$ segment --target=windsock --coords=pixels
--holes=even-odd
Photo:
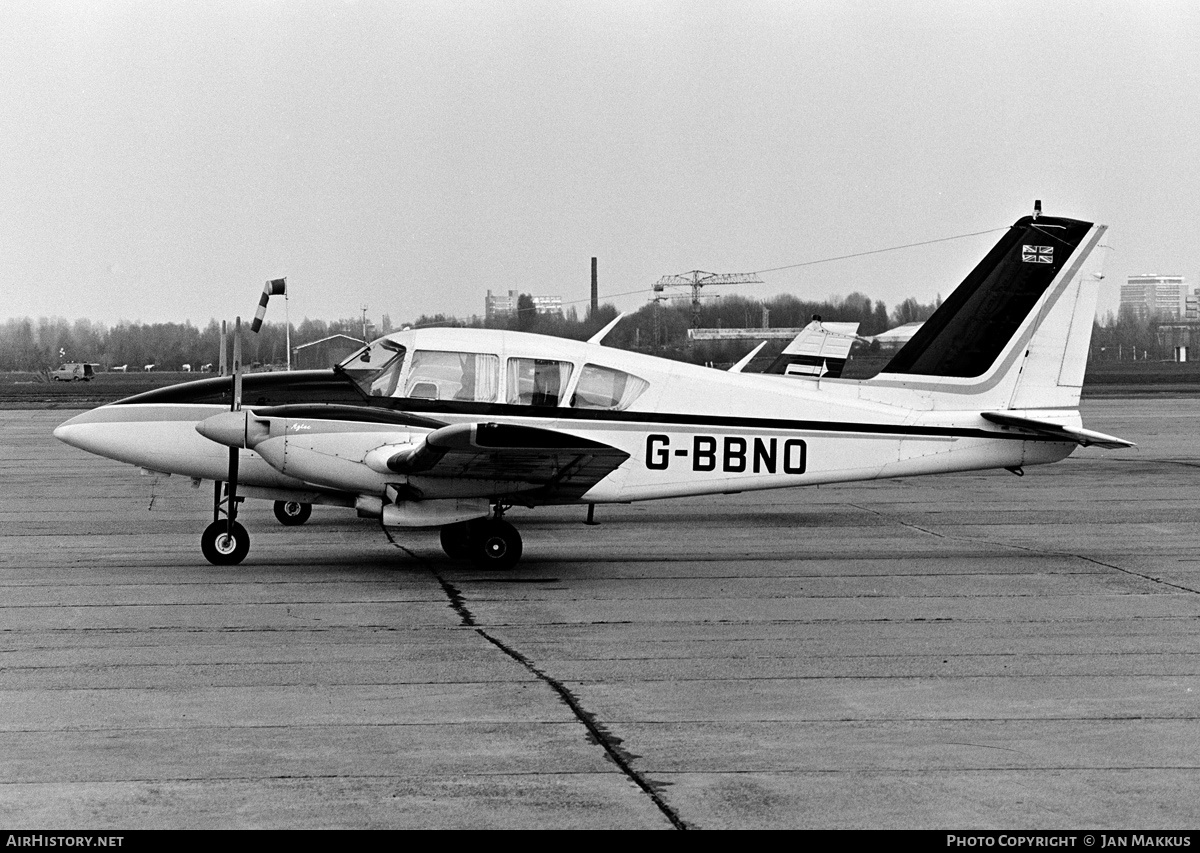
[[[259,332],[264,318],[267,305],[270,296],[275,295],[286,295],[286,279],[282,278],[266,282],[255,317],[251,326],[251,331],[255,333]]]

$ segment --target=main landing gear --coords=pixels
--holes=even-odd
[[[449,524],[442,527],[440,533],[441,544],[446,554],[453,559],[470,560],[481,568],[496,570],[507,570],[516,565],[522,555],[522,539],[516,528],[502,518],[499,509],[494,517]]]
[[[312,504],[298,501],[274,501],[274,513],[278,521],[285,526],[295,526],[304,524],[310,517],[312,512]]]

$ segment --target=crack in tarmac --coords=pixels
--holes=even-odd
[[[665,801],[657,790],[662,785],[650,781],[633,767],[633,762],[638,756],[621,748],[622,739],[610,733],[564,684],[540,669],[530,660],[477,624],[461,592],[425,560],[396,541],[384,527],[385,535],[390,543],[427,569],[437,581],[446,595],[451,608],[458,614],[462,626],[473,629],[480,637],[509,657],[553,690],[587,731],[590,740],[601,747],[609,759],[618,767],[625,777],[640,789],[675,828],[685,830],[689,828],[679,815]]]

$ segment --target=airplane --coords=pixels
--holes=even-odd
[[[244,498],[275,500],[275,514],[283,524],[303,524],[315,503],[350,508],[388,529],[438,528],[445,554],[486,568],[511,569],[523,555],[521,533],[503,517],[509,508],[572,504],[593,505],[991,469],[1023,474],[1025,467],[1060,461],[1079,446],[1132,447],[1132,442],[1084,428],[1078,408],[1100,279],[1098,246],[1107,226],[1041,215],[1039,203],[1032,216],[1021,217],[877,376],[858,380],[814,376],[799,382],[776,375],[718,370],[604,346],[602,340],[619,318],[585,342],[500,330],[449,328],[407,329],[373,341],[332,369],[241,375],[240,334],[234,337],[234,376],[206,378],[149,391],[80,414],[54,429],[57,439],[86,451],[154,471],[214,482],[212,523],[201,534],[201,552],[214,565],[239,564],[249,553],[250,536],[235,517]]]
[[[856,334],[859,322],[841,322],[825,323],[815,314],[814,319],[800,331],[763,372],[805,379],[819,379],[825,376],[832,378],[840,377],[852,345],[858,341],[868,342]],[[765,339],[727,370],[735,373],[743,371],[767,344]]]
[[[858,322],[826,322],[815,316],[782,351],[779,356],[762,372],[806,379],[836,378],[841,375],[853,343],[866,340],[857,336]]]

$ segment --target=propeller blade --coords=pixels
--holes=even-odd
[[[235,325],[233,349],[233,396],[231,411],[237,411],[241,410],[242,392],[242,358],[241,345],[242,341],[241,320],[240,316],[236,318]]]
[[[228,536],[233,537],[237,510],[237,492],[239,461],[239,447],[231,445],[229,451],[228,473],[226,483],[226,515]],[[231,405],[231,412],[240,412],[242,397],[242,349],[241,319],[239,315],[235,321],[233,346],[232,377],[233,389]]]

